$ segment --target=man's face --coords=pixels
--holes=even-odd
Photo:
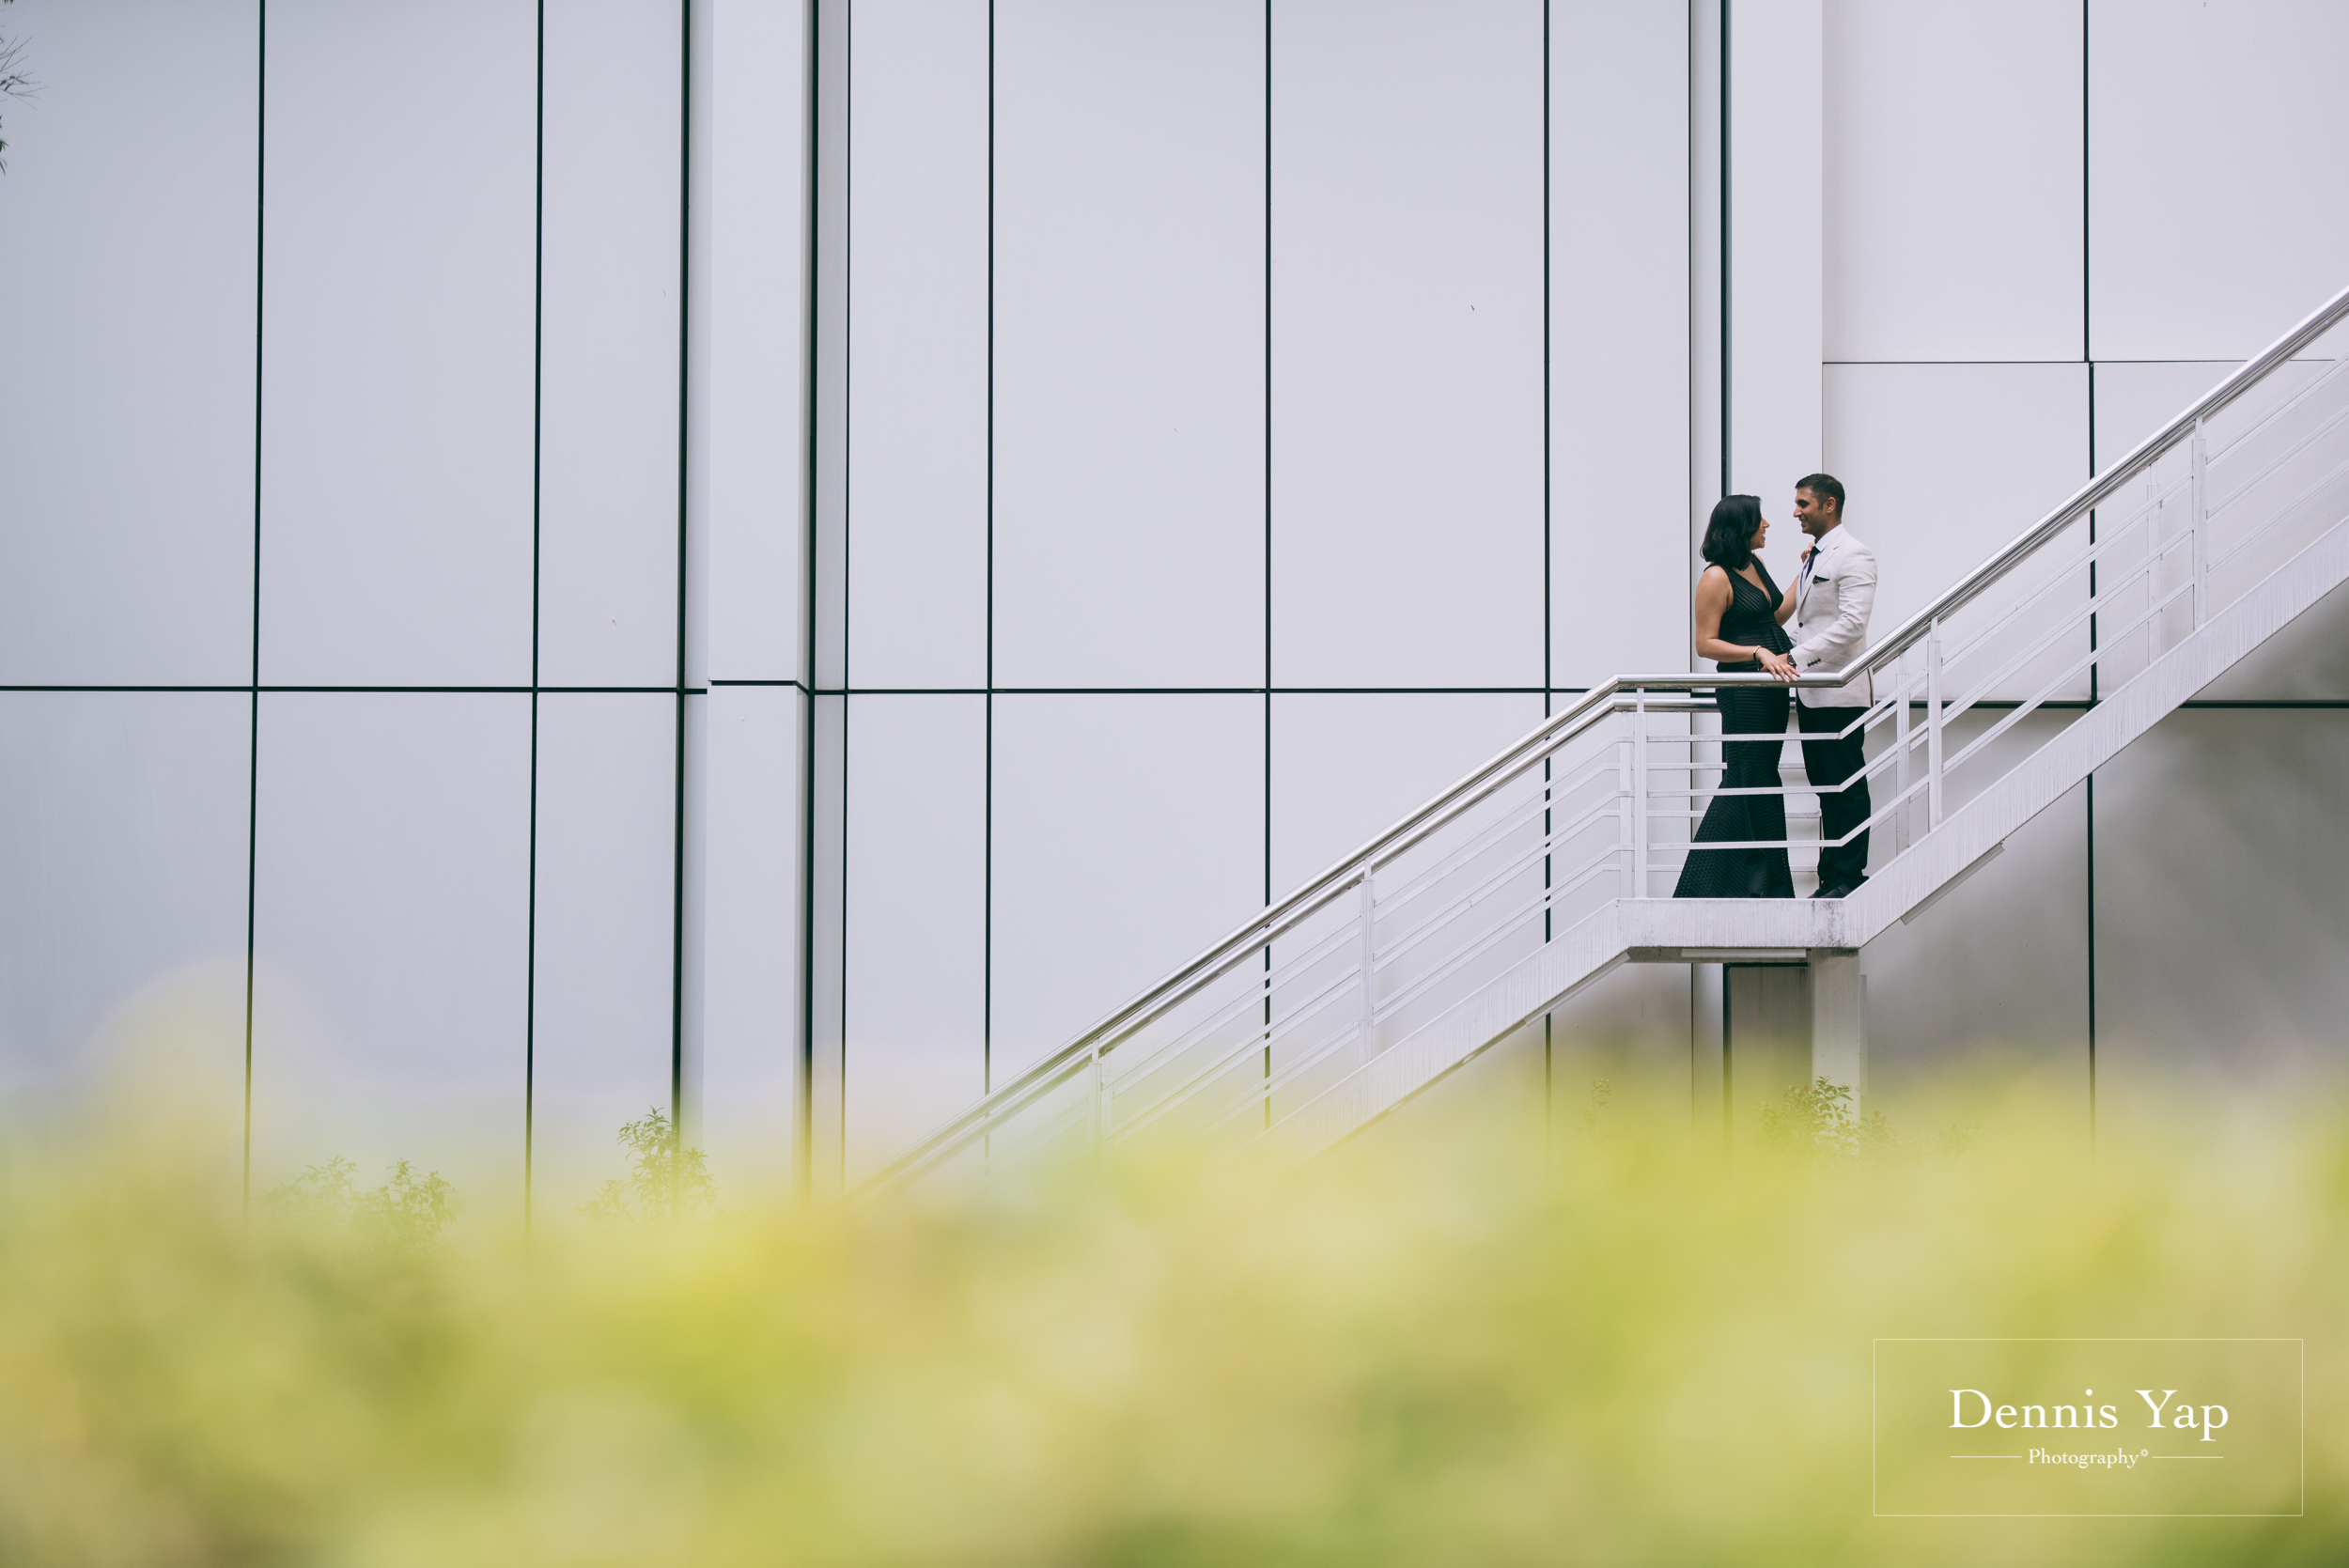
[[[1794,510],[1798,523],[1805,534],[1816,539],[1832,529],[1838,521],[1839,508],[1832,500],[1821,498],[1806,488],[1798,488],[1795,493]]]

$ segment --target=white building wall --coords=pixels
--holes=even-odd
[[[1692,532],[1725,486],[1763,494],[1792,567],[1791,481],[1825,465],[1885,565],[1881,625],[1928,598],[2341,281],[2345,218],[2319,197],[2344,115],[2324,74],[2345,42],[2337,7],[1887,7],[1850,0],[1102,5],[1012,0],[644,0],[369,11],[308,0],[21,5],[48,91],[9,116],[11,171],[0,184],[0,1067],[20,1104],[164,1035],[241,1152],[249,960],[256,1182],[334,1154],[436,1160],[491,1209],[532,1179],[541,1213],[573,1205],[613,1164],[612,1126],[673,1095],[731,1184],[804,1177],[830,1191],[1234,925],[1599,678],[1686,660]],[[1865,955],[1879,1090],[1992,1041],[2084,1081],[2090,1032],[2113,1094],[2150,1061],[2286,1059],[2325,1040],[2342,997],[2317,948],[2344,849],[2321,801],[2348,679],[2327,609],[2044,818],[1992,869]],[[1512,1096],[1626,1069],[1687,1081],[1719,980],[1651,968],[1615,974],[1482,1076]],[[2268,954],[2258,998],[2200,981],[2196,956]]]
[[[92,7],[27,0],[8,19],[32,40],[44,93],[10,117],[11,170],[0,196],[11,343],[4,382],[6,652],[11,768],[8,1063],[26,1099],[162,1038],[200,1065],[189,1088],[263,1188],[331,1155],[437,1165],[487,1211],[513,1212],[530,1159],[542,1213],[568,1209],[616,1169],[616,1124],[670,1100],[682,1041],[679,972],[733,998],[722,1018],[775,1058],[724,1080],[770,1109],[753,1137],[712,1125],[717,1147],[790,1148],[792,984],[770,987],[754,1026],[739,1022],[743,933],[699,918],[706,891],[679,807],[681,687],[706,676],[679,666],[686,38],[681,6],[625,0],[540,8],[521,0],[391,11],[297,0]],[[725,475],[737,603],[762,586],[765,623],[798,620],[802,298],[798,8],[736,3],[746,65],[779,52],[786,153],[756,194],[783,239],[754,292],[773,308],[724,318],[783,367],[781,397],[733,365],[733,402],[768,418]],[[747,691],[728,739],[772,792],[751,827],[720,814],[777,884],[735,896],[770,927],[756,963],[788,972],[797,924],[796,855],[765,847],[799,784],[796,707]],[[799,681],[798,658],[764,661],[755,636],[739,639],[743,677]],[[739,269],[762,248],[750,223],[705,239]],[[764,128],[738,114],[724,139],[749,171]],[[680,955],[680,880],[694,941]],[[704,935],[730,967],[708,974]]]
[[[1878,621],[1890,625],[2142,438],[2345,281],[2349,244],[2310,149],[2340,138],[2341,108],[2312,82],[2347,41],[2338,8],[1986,5],[1956,9],[1842,3],[1827,9],[1828,313],[1825,459],[1852,490],[1850,515],[1884,565]],[[2340,872],[2345,846],[2296,802],[2342,715],[2343,682],[2326,677],[2342,612],[2324,607],[2198,700],[2242,706],[2181,714],[2030,827],[2030,854],[2013,853],[1864,955],[1875,1086],[1892,1093],[1969,1047],[2020,1054],[2085,1094],[2092,1038],[2099,1103],[2118,1115],[2151,1070],[2301,1060],[2334,1044],[2343,992],[2335,965],[2294,960],[2312,913],[2295,893]],[[2253,974],[2269,1001],[2249,1007],[2222,976]],[[2225,734],[2232,775],[2194,761]]]

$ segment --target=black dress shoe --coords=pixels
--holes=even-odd
[[[1852,890],[1849,884],[1836,884],[1819,888],[1812,896],[1816,899],[1839,899],[1847,895]]]

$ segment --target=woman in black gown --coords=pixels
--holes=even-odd
[[[1731,494],[1714,507],[1701,551],[1708,563],[1694,593],[1695,650],[1724,673],[1764,671],[1790,683],[1797,673],[1787,656],[1793,644],[1781,626],[1796,610],[1793,592],[1781,594],[1757,554],[1768,531],[1757,497]],[[1789,714],[1789,689],[1726,686],[1717,691],[1724,735],[1764,734],[1769,740],[1723,743],[1723,789],[1780,786],[1779,768]],[[1675,897],[1793,897],[1787,850],[1776,847],[1689,851],[1675,889]],[[1722,794],[1713,798],[1694,835],[1694,842],[1783,840],[1786,836],[1784,797]]]

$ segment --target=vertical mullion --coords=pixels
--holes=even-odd
[[[250,1205],[254,1069],[254,1017],[257,892],[257,748],[261,607],[261,565],[264,349],[265,341],[267,0],[257,0],[257,102],[253,559],[248,721],[248,840],[241,1154],[241,1197]]]
[[[982,1094],[991,1094],[993,706],[996,687],[994,567],[995,478],[996,37],[996,0],[988,0],[987,74],[986,366],[986,458],[985,666],[983,786],[982,1009]]]
[[[1543,709],[1546,720],[1550,714],[1553,683],[1552,477],[1552,105],[1551,8],[1549,0],[1543,0],[1541,73],[1542,348]],[[1548,895],[1553,873],[1548,845],[1554,825],[1548,800],[1552,763],[1545,756],[1543,767],[1546,802],[1543,816],[1544,942],[1552,939],[1554,916]],[[1543,1090],[1545,1145],[1549,1142],[1552,1111],[1553,1046],[1551,1015],[1546,1010],[1543,1017]]]
[[[848,1013],[849,911],[849,767],[851,717],[849,654],[853,523],[854,245],[854,101],[855,0],[843,0],[841,45],[843,50],[842,92],[842,337],[841,463],[842,523],[839,547],[842,562],[840,689],[841,692],[838,852],[839,863],[838,1017],[840,1022],[834,1091],[835,1178],[840,1190],[846,1189]]]
[[[690,326],[691,132],[692,106],[692,0],[680,0],[680,179],[678,241],[678,311],[677,447],[677,582],[674,713],[672,1028],[670,1076],[670,1122],[673,1141],[682,1141],[686,893],[687,674]]]
[[[1272,902],[1273,682],[1273,0],[1264,0],[1264,291],[1263,295],[1264,541],[1263,578],[1264,608],[1263,699],[1263,904],[1268,908]],[[1272,1004],[1270,990],[1271,945],[1268,940],[1261,955],[1264,978],[1262,1076],[1268,1087],[1264,1108],[1265,1126],[1269,1126],[1271,1116],[1269,1085],[1273,1071],[1270,1033]]]
[[[806,8],[805,47],[805,272],[803,453],[802,715],[801,906],[801,1031],[793,1172],[799,1199],[803,1205],[813,1201],[814,1006],[817,689],[817,537],[818,519],[819,285],[821,250],[819,242],[822,0],[812,0]]]
[[[1553,613],[1551,573],[1552,551],[1552,335],[1551,8],[1548,0],[1543,0],[1542,16],[1541,201],[1542,222],[1542,520],[1543,550],[1543,688],[1545,718],[1550,714],[1550,693],[1554,679],[1552,665],[1552,631]]]
[[[523,1226],[526,1238],[532,1225],[535,1169],[536,892],[540,688],[540,562],[543,433],[543,347],[545,2],[538,0],[537,23],[534,243],[534,378],[533,399],[531,658],[529,812],[526,888]]]
[[[2092,355],[2092,244],[2091,86],[2092,81],[2089,0],[2082,0],[2082,355],[2088,377],[2089,466],[2092,476],[2095,470],[2095,429],[2094,363]],[[2086,959],[2089,1141],[2092,1159],[2095,1146],[2096,1120],[2097,1020],[2095,911],[2094,775],[2092,770],[2085,781]],[[2099,692],[2098,670],[2092,662],[2090,704],[2094,706]],[[2090,562],[2090,596],[2092,602],[2096,586],[2095,562]],[[2095,520],[2092,510],[2089,520],[2089,542],[2095,543]],[[2092,652],[2096,644],[2096,617],[2091,613]]]

